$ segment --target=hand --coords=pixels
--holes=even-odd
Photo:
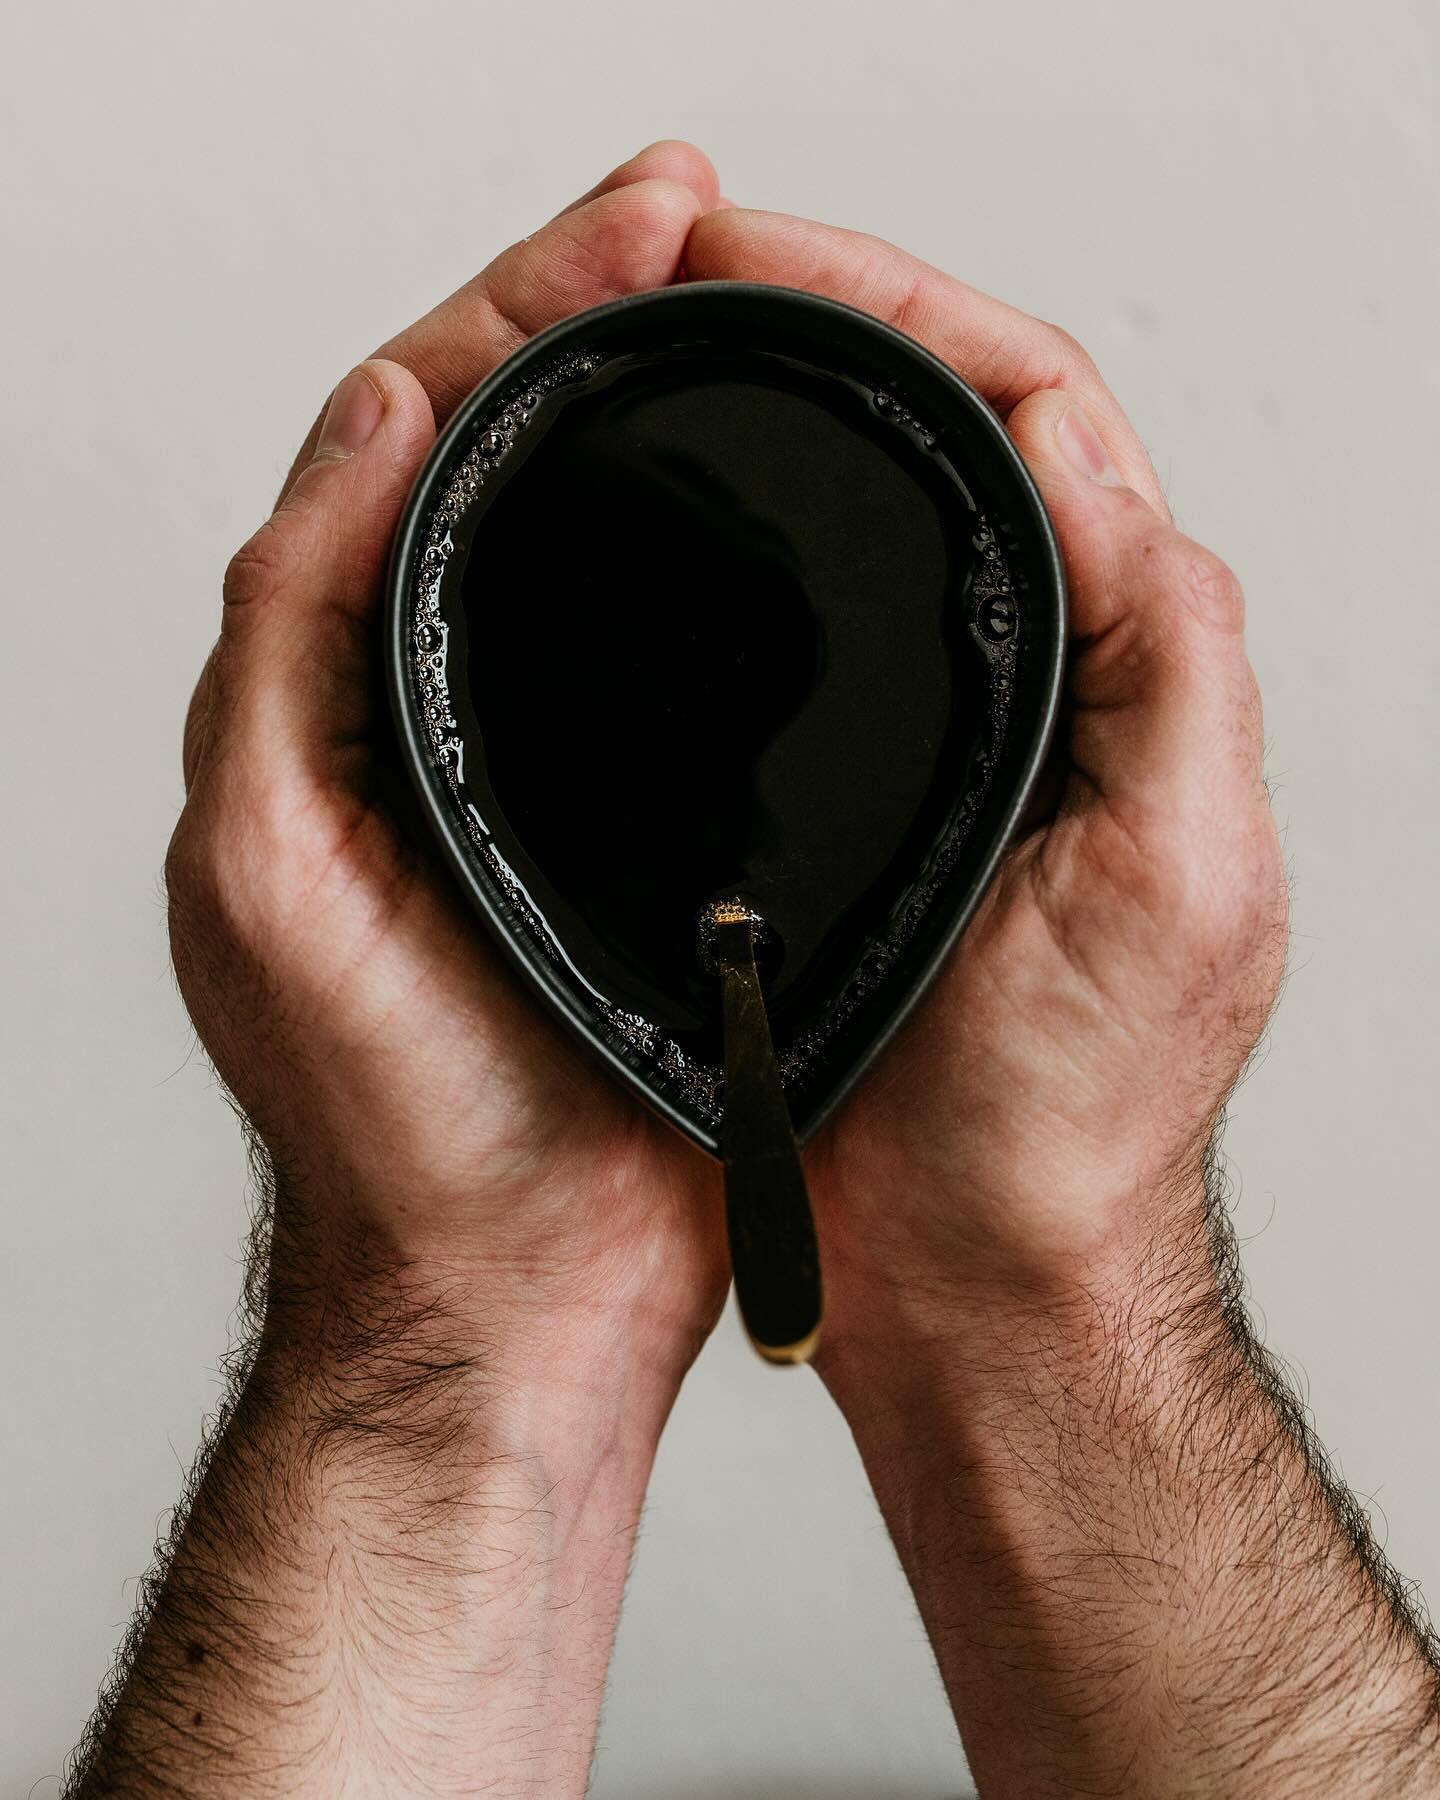
[[[1262,714],[1243,646],[1241,588],[1218,558],[1174,529],[1141,445],[1086,354],[1062,332],[1000,304],[876,239],[779,215],[732,209],[699,219],[685,251],[691,277],[757,279],[804,287],[856,305],[907,331],[965,376],[999,412],[1036,478],[1057,529],[1068,574],[1074,652],[1056,762],[1060,798],[1052,816],[1016,845],[925,1004],[816,1144],[809,1165],[822,1238],[829,1342],[895,1328],[890,1310],[937,1303],[948,1322],[959,1298],[1011,1288],[1042,1292],[1140,1254],[1164,1223],[1165,1195],[1195,1209],[1203,1157],[1219,1107],[1255,1043],[1275,996],[1286,946],[1286,881],[1261,769]]]
[[[296,463],[274,514],[229,566],[221,632],[189,710],[184,756],[187,799],[166,862],[174,966],[197,1029],[274,1170],[273,1241],[246,1284],[263,1317],[206,1447],[66,1791],[246,1796],[285,1792],[583,1791],[625,1570],[655,1444],[682,1375],[719,1310],[728,1280],[714,1167],[574,1053],[509,978],[405,811],[377,674],[377,602],[390,536],[435,424],[517,342],[576,309],[675,279],[689,225],[717,200],[713,169],[689,146],[662,143],[640,154],[341,382]]]
[[[404,817],[378,672],[377,606],[388,544],[405,496],[441,417],[499,360],[535,331],[587,306],[675,279],[689,226],[718,200],[714,169],[686,144],[662,143],[642,152],[347,377],[310,434],[273,515],[236,555],[227,573],[221,635],[196,691],[185,733],[186,803],[166,863],[175,969],[199,1035],[275,1166],[278,1191],[276,1292],[318,1267],[317,1288],[376,1262],[439,1272],[492,1344],[499,1314],[516,1355],[552,1371],[588,1367],[598,1341],[616,1377],[629,1357],[672,1373],[688,1363],[719,1310],[727,1283],[716,1172],[710,1162],[599,1074],[521,992],[429,851],[420,818]]]
[[[773,280],[845,299],[909,331],[972,381],[1003,416],[1051,511],[1067,568],[1074,644],[1053,814],[1016,844],[930,996],[812,1150],[810,1165],[827,1296],[827,1334],[817,1366],[848,1418],[927,1625],[978,1787],[987,1795],[1282,1796],[1437,1792],[1436,1643],[1370,1536],[1363,1510],[1334,1477],[1283,1374],[1254,1338],[1242,1302],[1233,1237],[1206,1180],[1216,1117],[1270,1014],[1286,952],[1287,883],[1261,771],[1261,709],[1242,643],[1242,593],[1228,568],[1173,527],[1141,446],[1089,360],[1069,338],[870,238],[774,215],[734,210],[697,220],[685,252],[690,276]]]

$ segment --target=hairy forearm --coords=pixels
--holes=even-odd
[[[1189,1220],[1145,1251],[1046,1295],[968,1293],[946,1314],[931,1295],[876,1320],[888,1338],[842,1344],[824,1373],[847,1412],[923,1611],[978,1784],[986,1796],[1070,1794],[1284,1796],[1440,1794],[1435,1644],[1372,1541],[1362,1511],[1333,1478],[1278,1370],[1255,1343],[1240,1303],[1228,1223],[1197,1185]]]
[[[665,1372],[637,1367],[623,1345],[572,1324],[568,1337],[484,1305],[472,1274],[411,1266],[333,1278],[322,1297],[308,1280],[274,1305],[245,1383],[214,1433],[190,1503],[149,1587],[115,1686],[83,1747],[69,1792],[79,1796],[466,1793],[561,1796],[584,1792],[601,1691],[644,1482],[675,1383]]]

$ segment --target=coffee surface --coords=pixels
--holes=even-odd
[[[777,1043],[806,1026],[891,917],[964,795],[985,730],[992,672],[968,598],[978,561],[974,504],[942,455],[856,383],[762,352],[682,350],[606,361],[591,378],[545,394],[459,528],[441,599],[463,788],[503,857],[581,979],[611,1004],[638,1012],[685,1043],[711,1037],[716,990],[696,955],[696,919],[712,897],[737,894],[764,916],[777,938],[765,971]]]

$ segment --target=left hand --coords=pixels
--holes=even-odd
[[[1016,843],[929,996],[808,1154],[826,1284],[827,1378],[848,1339],[877,1373],[896,1364],[896,1347],[916,1331],[985,1334],[1011,1298],[1046,1309],[1079,1284],[1123,1285],[1153,1252],[1206,1272],[1202,1163],[1218,1111],[1269,1015],[1285,957],[1287,896],[1283,861],[1263,779],[1261,708],[1243,642],[1243,595],[1221,560],[1174,528],[1143,447],[1087,355],[1066,333],[993,300],[879,239],[787,216],[739,209],[698,219],[685,252],[691,277],[772,281],[841,299],[907,331],[968,379],[1000,414],[1037,481],[1056,527],[1068,574],[1073,639],[1066,724],[1055,750],[1064,787],[1054,816]]]

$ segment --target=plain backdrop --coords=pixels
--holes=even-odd
[[[1247,585],[1278,812],[1295,872],[1294,966],[1265,1059],[1237,1097],[1229,1139],[1256,1308],[1403,1572],[1440,1592],[1440,1419],[1435,1415],[1437,723],[1440,623],[1434,568],[1440,389],[1436,120],[1440,41],[1430,0],[1079,4],[622,0],[586,5],[304,3],[64,5],[10,8],[0,46],[3,683],[3,1257],[0,1261],[0,1790],[53,1795],[200,1433],[237,1292],[247,1193],[237,1128],[212,1087],[169,978],[158,870],[180,798],[181,713],[216,628],[222,565],[262,517],[318,405],[346,368],[647,141],[680,134],[707,148],[736,200],[872,230],[1072,331],[1090,348],[1147,442],[1183,528],[1220,550]],[[660,1454],[603,1719],[595,1792],[610,1800],[951,1800],[968,1781],[924,1639],[845,1430],[813,1376],[759,1366],[728,1316],[686,1388]]]

